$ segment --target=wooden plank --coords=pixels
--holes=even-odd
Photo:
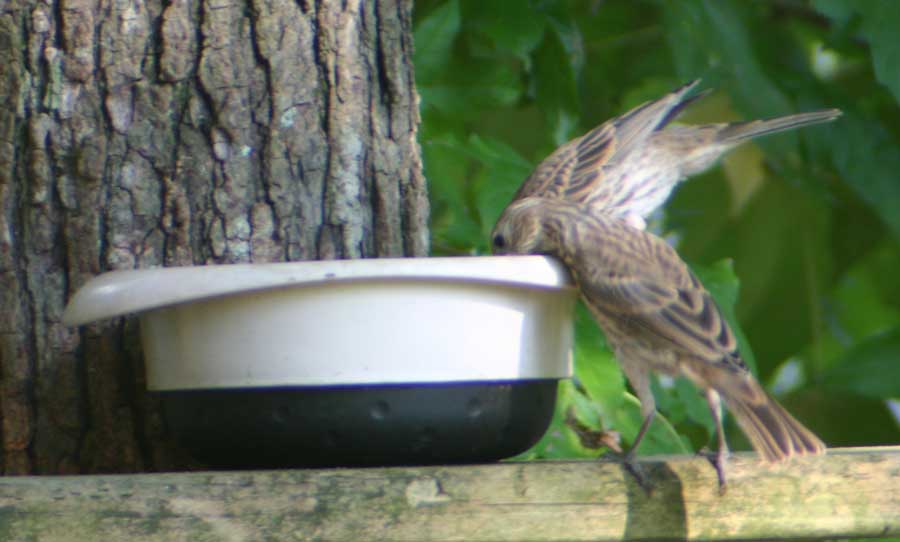
[[[730,464],[728,494],[719,496],[714,471],[705,459],[693,457],[655,457],[641,461],[655,488],[649,496],[618,463],[607,461],[543,462],[401,468],[176,473],[134,475],[0,478],[0,541],[69,541],[124,540],[134,541],[263,540],[589,540],[658,539],[705,540],[838,538],[900,535],[900,447],[830,450],[827,456],[802,458],[780,465],[762,465],[752,454],[735,454]]]

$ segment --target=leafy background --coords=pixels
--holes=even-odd
[[[650,227],[673,243],[721,303],[742,338],[742,348],[760,378],[785,406],[833,447],[900,442],[896,402],[900,395],[900,114],[900,2],[873,0],[789,0],[746,2],[738,0],[632,0],[483,2],[474,0],[416,1],[415,60],[422,115],[420,136],[431,193],[433,250],[437,254],[486,254],[489,231],[515,190],[538,162],[560,144],[611,117],[697,77],[718,90],[689,111],[683,121],[698,122],[756,118],[827,107],[840,107],[846,114],[836,123],[771,137],[741,147],[715,169],[682,185]],[[589,428],[619,431],[627,446],[640,426],[638,407],[592,319],[581,308],[577,314],[576,381],[562,383],[554,426],[524,458],[594,456],[562,421],[569,408]],[[711,419],[698,392],[686,381],[655,381],[660,413],[640,453],[688,452],[713,443]],[[748,448],[733,425],[727,433],[734,449]]]

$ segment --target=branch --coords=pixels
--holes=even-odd
[[[7,541],[154,540],[588,540],[658,539],[695,540],[848,538],[900,535],[900,447],[831,450],[827,456],[799,458],[783,465],[762,465],[752,454],[735,454],[730,462],[728,494],[720,498],[714,470],[703,457],[657,457],[644,460],[644,469],[656,487],[648,496],[617,462],[599,461],[504,463],[485,465],[356,469],[223,472],[97,476],[0,478],[0,539]]]

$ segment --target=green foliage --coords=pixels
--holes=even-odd
[[[900,397],[900,363],[896,363],[900,356],[900,327],[896,327],[887,332],[867,339],[850,349],[836,366],[825,374],[824,383],[829,387],[837,390],[880,399]]]
[[[834,106],[846,113],[837,123],[766,138],[733,152],[720,167],[681,186],[651,229],[668,234],[718,301],[739,338],[743,355],[781,401],[832,446],[898,442],[900,432],[884,401],[900,397],[900,247],[900,57],[900,3],[883,0],[742,1],[738,0],[649,0],[477,2],[473,0],[421,0],[416,3],[416,69],[422,116],[420,136],[432,201],[433,250],[440,254],[485,254],[489,230],[526,176],[556,146],[613,116],[699,76],[718,91],[687,112],[685,122],[706,122],[770,116]],[[558,408],[550,432],[523,457],[577,457],[600,453],[583,447],[565,420],[569,411],[588,428],[618,431],[627,446],[640,426],[639,408],[592,318],[580,308],[576,320],[576,381],[561,383]],[[688,452],[710,443],[713,427],[702,396],[685,380],[660,379],[653,384],[660,412],[640,452]],[[729,439],[741,444],[739,432],[731,428]]]

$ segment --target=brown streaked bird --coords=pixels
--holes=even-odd
[[[704,391],[716,425],[718,450],[714,460],[721,488],[725,487],[725,461],[728,451],[722,426],[720,396],[757,452],[768,461],[777,462],[795,455],[824,453],[826,447],[819,438],[795,419],[761,388],[740,356],[735,337],[712,297],[674,250],[662,239],[618,219],[591,213],[583,206],[556,199],[529,197],[514,202],[507,207],[493,230],[492,243],[496,254],[546,254],[560,259],[569,269],[585,303],[604,333],[620,365],[640,400],[644,421],[626,457],[629,465],[655,414],[655,400],[650,388],[649,373],[653,371],[673,376],[684,375]]]
[[[747,140],[764,135],[833,120],[842,115],[840,110],[830,109],[753,121],[700,125],[668,125],[690,104],[706,95],[708,91],[690,95],[700,80],[696,80],[654,101],[645,103],[616,118],[611,119],[580,137],[566,143],[541,162],[516,193],[514,200],[532,196],[563,199],[587,206],[592,212],[620,218],[641,229],[645,227],[644,219],[666,201],[676,184],[711,167],[728,151]]]

